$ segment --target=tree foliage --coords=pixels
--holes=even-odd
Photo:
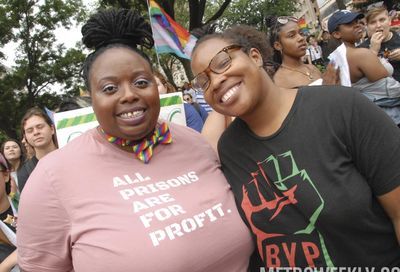
[[[4,97],[0,101],[1,121],[0,130],[16,138],[19,121],[26,109],[34,105],[45,106],[53,109],[60,101],[61,95],[50,93],[52,87],[56,84],[64,89],[64,94],[79,92],[79,72],[84,56],[79,45],[74,49],[66,49],[63,44],[58,44],[56,38],[56,32],[62,27],[69,29],[75,21],[80,21],[84,18],[85,14],[81,0],[54,0],[50,1],[30,0],[11,0],[3,2],[0,6],[0,14],[7,14],[8,16],[0,16],[0,32],[4,38],[1,42],[1,46],[11,41],[17,44],[17,48],[14,66],[1,72],[0,83]]]
[[[263,0],[234,0],[224,14],[224,15],[219,21],[219,26],[222,30],[230,26],[238,24],[245,24],[254,26],[261,30],[265,27],[263,22],[266,16],[271,15],[292,15],[297,9],[295,4],[290,0],[271,0],[267,1]]]

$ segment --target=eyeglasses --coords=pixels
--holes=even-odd
[[[216,54],[211,60],[207,68],[202,72],[195,76],[192,82],[193,87],[197,89],[201,89],[204,93],[209,88],[210,82],[210,77],[206,74],[210,71],[216,74],[221,74],[228,70],[231,66],[232,58],[229,53],[230,50],[235,50],[243,47],[239,45],[230,45],[225,47]]]

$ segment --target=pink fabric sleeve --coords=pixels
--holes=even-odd
[[[41,161],[31,175],[23,191],[19,208],[19,213],[17,231],[18,265],[25,271],[41,271],[46,272],[55,271],[59,272],[73,270],[70,251],[70,224],[69,217],[54,188],[55,176],[51,174],[46,168],[47,164]]]

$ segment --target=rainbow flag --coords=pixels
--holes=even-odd
[[[194,46],[197,40],[197,38],[192,35],[184,28],[172,19],[154,0],[150,0],[150,17],[156,51],[158,54],[169,53],[173,53],[182,58],[191,59],[191,53]]]
[[[298,24],[298,25],[300,29],[304,29],[308,28],[308,25],[307,24],[304,16],[303,15],[300,19],[299,17]]]

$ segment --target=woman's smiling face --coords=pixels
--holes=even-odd
[[[191,66],[193,73],[197,75],[201,74],[203,78],[207,77],[209,81],[208,88],[204,91],[204,96],[208,104],[218,112],[226,115],[235,116],[241,116],[251,111],[261,95],[262,90],[260,87],[260,70],[262,70],[262,58],[257,50],[251,49],[248,54],[237,48],[231,46],[232,42],[226,41],[221,38],[213,38],[201,42],[193,53]],[[212,62],[211,68],[226,67],[225,71],[220,73],[216,73],[210,70],[210,64]]]
[[[156,83],[149,63],[140,55],[131,49],[124,47],[114,47],[105,50],[95,59],[90,70],[89,78],[93,108],[100,125],[105,132],[113,136],[131,140],[139,140],[151,133],[157,124],[160,108],[159,96]]]

